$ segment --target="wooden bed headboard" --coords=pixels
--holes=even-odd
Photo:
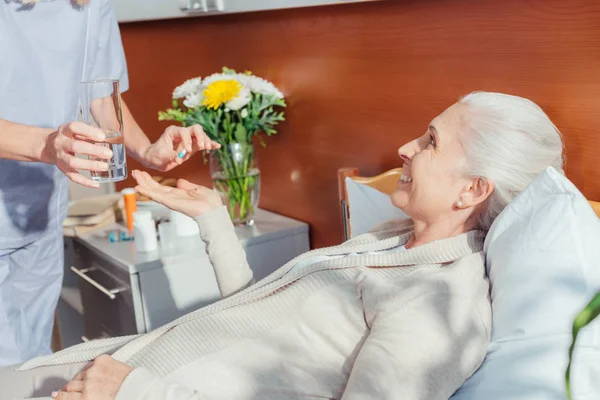
[[[370,177],[360,176],[358,168],[343,168],[338,171],[338,185],[344,236],[345,241],[351,236],[349,221],[349,216],[348,197],[345,183],[345,179],[349,177],[356,182],[364,184],[374,188],[386,194],[391,194],[394,190],[401,174],[402,168],[397,168],[389,170],[379,175]],[[594,201],[588,201],[598,216],[600,219],[600,202]]]

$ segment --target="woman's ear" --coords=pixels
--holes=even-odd
[[[473,178],[469,185],[466,186],[460,196],[460,199],[464,208],[470,207],[474,207],[484,202],[490,196],[494,189],[494,183],[481,177],[477,177]]]

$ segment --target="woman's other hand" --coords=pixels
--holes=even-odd
[[[111,150],[104,146],[95,144],[91,142],[104,142],[105,138],[104,132],[99,129],[80,122],[74,122],[61,125],[58,129],[47,136],[45,145],[42,152],[41,161],[55,165],[72,181],[87,187],[98,188],[99,184],[80,174],[77,170],[86,170],[99,172],[108,170],[108,164],[104,160],[110,159],[113,155]],[[76,154],[91,156],[91,159],[76,158]]]
[[[177,183],[177,188],[163,186],[153,180],[148,173],[134,170],[133,176],[139,184],[135,188],[139,193],[153,200],[166,206],[171,209],[182,213],[190,217],[194,218],[223,205],[220,195],[211,189],[190,183],[186,180],[180,179]]]
[[[221,148],[220,144],[211,140],[203,130],[201,126],[196,124],[189,127],[169,126],[157,141],[146,149],[143,154],[143,163],[147,166],[162,171],[168,171],[176,167],[186,161],[196,153],[202,150],[215,150]]]
[[[127,376],[134,368],[118,361],[107,355],[102,355],[93,361],[81,372],[71,379],[60,391],[52,393],[52,397],[58,400],[114,400],[123,382]]]

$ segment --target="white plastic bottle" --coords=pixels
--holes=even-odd
[[[175,232],[177,236],[181,237],[186,236],[199,236],[199,228],[197,222],[193,219],[181,213],[171,210],[170,213],[170,220],[174,227]]]
[[[141,211],[134,212],[134,235],[135,245],[138,252],[150,252],[157,249],[157,235],[155,223],[152,217],[152,212],[145,210]]]

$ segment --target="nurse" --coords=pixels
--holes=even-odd
[[[102,170],[106,163],[75,158],[73,154],[103,155],[104,148],[88,141],[103,141],[102,131],[77,122],[78,88],[79,81],[95,79],[119,79],[122,92],[128,89],[128,75],[118,25],[109,0],[5,0],[0,3],[0,158],[0,218],[0,366],[17,364],[33,357],[49,353],[54,313],[61,287],[63,271],[63,249],[62,224],[67,208],[67,177],[77,183],[93,187],[98,185],[79,174],[76,170]],[[128,154],[146,166],[164,171],[174,168],[198,150],[218,147],[197,126],[189,128],[169,127],[156,143],[152,145],[123,102],[124,137]],[[184,148],[187,153],[182,159],[177,155]]]

